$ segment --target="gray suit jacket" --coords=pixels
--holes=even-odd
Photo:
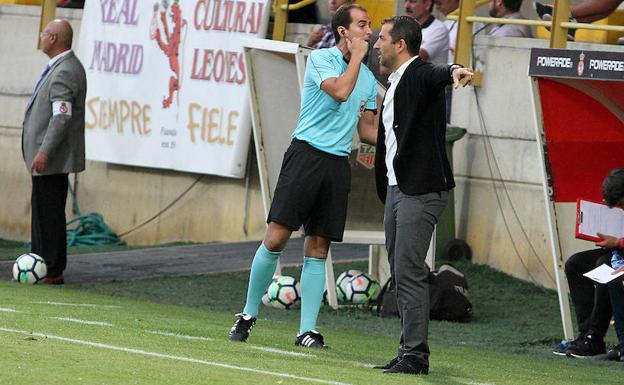
[[[27,107],[23,123],[22,144],[22,150],[27,169],[30,171],[32,162],[36,154],[40,151],[48,155],[48,163],[46,169],[41,174],[33,173],[33,175],[46,175],[79,172],[85,170],[85,141],[84,137],[85,115],[85,104],[87,84],[85,70],[72,51],[55,63],[50,69],[34,93]],[[53,115],[53,103],[58,101],[72,102],[71,116],[63,114]]]

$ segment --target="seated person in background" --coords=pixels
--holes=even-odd
[[[422,42],[418,56],[423,60],[436,64],[447,64],[449,55],[449,32],[445,25],[431,14],[433,10],[433,0],[405,0],[405,13],[418,21],[422,29]]]
[[[583,23],[590,23],[608,17],[622,2],[622,0],[585,0],[577,4],[571,4],[569,7],[571,21],[575,22],[576,21]],[[535,8],[538,15],[541,19],[548,21],[552,20],[553,11],[553,7],[539,2],[534,2]]]
[[[455,63],[455,53],[458,28],[457,20],[446,20],[442,23],[447,27],[449,35],[448,55],[448,59],[447,63],[450,65]],[[460,4],[460,0],[435,0],[436,9],[445,16],[447,16],[458,9]],[[450,123],[452,100],[452,87],[448,86],[446,92],[446,103],[447,123]],[[473,36],[477,33],[481,32],[485,27],[482,23],[473,23]]]
[[[449,32],[449,47],[448,64],[453,64],[454,62],[456,44],[458,29],[458,25],[457,20],[446,20],[443,22]],[[447,16],[458,9],[460,4],[460,0],[435,0],[435,5],[437,10],[446,17]],[[481,31],[486,27],[481,23],[473,23],[473,36]]]
[[[560,346],[552,353],[580,358],[595,356],[606,352],[604,338],[611,319],[612,313],[616,316],[616,330],[620,344],[613,350],[609,351],[609,356],[622,357],[621,351],[624,346],[624,329],[621,324],[624,320],[624,287],[621,282],[612,282],[609,286],[597,283],[582,275],[603,263],[610,265],[612,254],[612,250],[624,248],[624,238],[619,239],[605,235],[599,234],[604,240],[595,244],[602,248],[577,253],[570,257],[565,265],[565,271],[579,329],[579,336],[567,346]],[[609,206],[624,205],[624,169],[615,169],[609,173],[603,182],[602,191],[604,200]],[[614,293],[611,297],[609,290]]]
[[[618,339],[618,345],[607,352],[607,360],[624,361],[624,287],[621,277],[612,281],[607,284],[613,314],[615,331]],[[610,207],[617,207],[624,210],[624,169],[613,169],[604,180],[602,189],[604,202]],[[603,240],[595,244],[606,250],[618,250],[620,259],[624,257],[624,239],[602,234],[598,234]],[[611,265],[617,272],[624,271],[624,265],[619,261],[619,268],[611,258]]]
[[[525,18],[519,12],[522,4],[522,0],[493,0],[490,4],[490,8],[489,12],[491,17],[513,19],[521,19]],[[519,37],[532,37],[533,35],[529,26],[508,24],[496,24],[489,30],[488,35],[494,36]]]
[[[447,20],[443,22],[447,28],[449,32],[449,45],[448,64],[453,64],[454,60],[458,26],[457,20]],[[459,8],[459,0],[435,0],[435,5],[437,10],[444,15],[447,16]]]
[[[330,48],[335,46],[335,39],[330,22],[311,32],[306,43],[306,46],[318,49],[321,48]],[[339,7],[345,4],[349,4],[354,2],[354,0],[327,0],[330,19],[336,12]]]
[[[606,353],[604,340],[612,315],[612,310],[607,286],[597,283],[582,275],[605,263],[609,265],[611,257],[611,251],[602,249],[594,249],[580,252],[571,256],[565,264],[565,272],[578,326],[578,337],[567,345],[563,343],[553,351],[553,354],[583,358]]]
[[[454,63],[458,26],[457,20],[446,20],[443,22],[446,27],[449,35],[448,56],[447,64],[451,65]],[[436,9],[445,16],[447,16],[459,8],[459,0],[435,0]],[[447,85],[446,92],[446,120],[448,124],[450,122],[452,103],[452,87]]]

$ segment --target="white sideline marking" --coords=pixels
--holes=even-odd
[[[307,357],[314,358],[317,356],[309,353],[297,352],[287,351],[274,348],[249,345],[251,346],[247,346],[248,348],[262,351],[286,355],[297,356],[302,356]]]
[[[0,312],[15,313],[21,313],[23,312],[15,309],[9,308],[4,308],[0,307]]]
[[[176,333],[167,332],[154,330],[145,330],[145,332],[158,335],[175,337],[178,338],[192,340],[211,341],[215,341],[214,340],[213,338],[197,336],[184,335]]]
[[[354,361],[342,361],[340,362],[346,363],[350,363],[355,366],[359,367],[368,368],[374,368],[375,365],[379,365],[377,364],[373,364],[360,362]]]
[[[49,317],[51,318],[63,321],[73,322],[75,323],[91,325],[102,326],[113,326],[113,324],[107,322],[93,321],[84,320],[65,317]]]
[[[49,305],[64,306],[87,307],[95,307],[116,308],[121,308],[121,306],[113,305],[100,305],[96,304],[80,303],[67,303],[48,301],[34,301],[30,303],[39,304]]]
[[[245,347],[252,349],[279,354],[294,356],[301,356],[315,358],[316,356],[308,353],[287,351],[274,348],[250,345]],[[155,330],[145,330],[145,332],[158,335],[175,337],[178,338],[191,340],[214,341],[213,338],[206,337],[185,335],[181,334],[161,331]]]
[[[11,333],[23,334],[83,345],[141,355],[200,364],[253,373],[304,381],[332,385],[351,385],[351,384],[308,377],[304,377],[285,373],[275,372],[231,365],[187,357],[166,354],[131,348],[127,348],[113,345],[98,343],[94,342],[38,333],[21,330],[0,327],[0,331]]]

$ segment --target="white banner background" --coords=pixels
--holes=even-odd
[[[189,0],[152,2],[145,0],[98,0],[86,1],[77,53],[87,71],[88,87],[86,111],[86,154],[88,159],[128,165],[162,168],[241,178],[244,174],[251,129],[241,39],[246,36],[265,36],[270,5],[266,0]],[[166,108],[164,100],[171,96],[171,104]]]

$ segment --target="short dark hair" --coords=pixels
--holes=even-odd
[[[624,168],[618,168],[611,170],[604,180],[602,186],[602,192],[603,198],[606,204],[610,207],[615,206],[624,196]]]
[[[520,9],[522,5],[523,0],[503,0],[503,3],[506,9],[511,12],[518,12]]]
[[[413,18],[409,16],[396,16],[382,20],[382,25],[390,23],[394,25],[389,33],[393,43],[395,43],[402,39],[405,41],[409,53],[414,56],[419,54],[420,47],[422,40],[422,32],[420,24]]]
[[[348,28],[352,21],[351,14],[351,9],[358,9],[362,11],[367,12],[365,8],[358,4],[346,3],[340,6],[332,18],[331,22],[331,26],[335,39],[337,45],[341,39],[338,29],[340,27]]]

